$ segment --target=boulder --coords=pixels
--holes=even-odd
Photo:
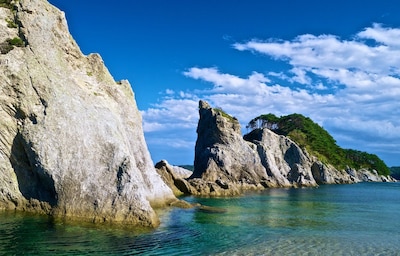
[[[179,196],[183,194],[191,194],[190,191],[190,186],[185,179],[191,176],[192,172],[186,169],[177,166],[173,166],[169,164],[166,160],[162,160],[156,164],[155,167],[158,173],[162,178],[165,183],[172,189],[173,193],[177,196]]]
[[[44,0],[19,0],[10,8],[0,7],[0,42],[6,43],[13,39],[17,42],[8,52],[2,51],[0,57],[0,209],[24,210],[49,214],[66,218],[76,218],[85,219],[95,222],[115,222],[154,226],[158,224],[158,219],[152,206],[168,204],[171,200],[176,200],[171,190],[156,172],[144,139],[141,116],[136,105],[134,94],[128,81],[115,82],[98,54],[83,55],[78,46],[69,33],[64,13]],[[9,21],[15,21],[15,26],[8,26]]]

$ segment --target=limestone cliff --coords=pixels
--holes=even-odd
[[[288,137],[276,134],[268,129],[256,129],[242,138],[239,121],[219,109],[211,108],[207,102],[199,101],[199,108],[200,117],[197,130],[198,136],[195,148],[194,172],[190,178],[186,180],[180,179],[178,183],[181,191],[188,194],[217,196],[238,194],[245,190],[262,189],[268,187],[288,187],[317,186],[321,184],[353,183],[363,181],[390,181],[391,179],[366,170],[355,170],[351,169],[340,171],[329,165],[322,164],[317,158],[311,156]]]
[[[64,14],[45,0],[20,0],[0,7],[0,195],[0,209],[12,209],[33,211],[71,218],[87,218],[93,221],[105,221],[131,223],[145,225],[157,225],[158,219],[150,204],[162,204],[175,198],[171,190],[162,180],[155,170],[143,136],[141,116],[137,108],[133,93],[127,81],[115,82],[98,54],[83,55],[69,32]]]

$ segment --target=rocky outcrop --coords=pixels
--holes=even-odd
[[[71,218],[85,218],[95,222],[109,221],[153,226],[158,224],[158,219],[151,205],[162,205],[176,199],[171,190],[162,180],[155,170],[143,136],[141,116],[137,108],[133,93],[127,81],[115,82],[98,54],[83,55],[68,30],[64,14],[45,0],[21,0],[4,7],[0,7],[0,41],[2,45],[0,57],[0,209],[27,210]]]
[[[376,170],[361,169],[357,170],[350,168],[345,169],[347,170],[338,170],[332,166],[321,163],[318,159],[314,159],[311,169],[313,175],[316,181],[319,185],[324,184],[348,184],[362,182],[397,182],[397,180],[390,176],[379,175]]]
[[[376,173],[365,170],[353,170],[339,171],[329,165],[322,164],[317,158],[311,156],[288,137],[276,134],[268,129],[257,129],[242,137],[239,121],[219,109],[211,108],[207,102],[199,101],[199,108],[200,117],[197,130],[198,136],[195,148],[194,173],[186,180],[180,178],[181,191],[187,194],[215,196],[240,194],[245,190],[255,190],[273,187],[312,187],[321,184],[334,184],[351,183],[363,181],[391,181],[390,177],[382,177]]]
[[[317,185],[311,171],[311,162],[308,154],[289,138],[284,136],[278,135],[268,129],[256,129],[244,137],[245,140],[252,143],[257,150],[257,155],[263,164],[263,166],[269,178],[269,187],[308,186],[315,186]]]
[[[166,160],[162,160],[156,164],[155,167],[158,173],[162,178],[165,183],[171,188],[174,194],[174,195],[179,196],[183,194],[190,194],[190,191],[185,187],[189,186],[185,183],[187,183],[185,179],[186,179],[192,175],[192,172],[183,168],[177,166],[173,166],[169,164]]]
[[[200,119],[197,130],[198,136],[195,149],[194,173],[188,181],[195,188],[196,194],[226,195],[240,193],[244,190],[255,189],[262,189],[267,187],[317,186],[316,182],[312,176],[309,159],[297,145],[289,139],[275,134],[267,129],[255,131],[247,136],[246,140],[242,137],[239,121],[218,109],[211,108],[207,102],[200,101],[199,106]]]
[[[229,116],[221,110],[211,108],[208,103],[204,101],[200,101],[199,106],[199,111],[200,117],[197,129],[198,137],[195,148],[194,172],[190,178],[193,179],[197,178],[211,184],[206,186],[199,185],[199,180],[192,180],[193,185],[198,188],[200,194],[209,193],[208,191],[204,191],[203,187],[208,187],[211,189],[210,193],[219,194],[223,192],[227,192],[235,194],[239,191],[236,187],[239,183],[245,186],[250,186],[255,188],[261,185],[261,181],[267,181],[267,175],[259,157],[255,153],[255,149],[250,146],[249,143],[243,140],[238,120]],[[229,190],[225,188],[232,186]]]

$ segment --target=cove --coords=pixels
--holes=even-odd
[[[290,189],[276,188],[232,198],[210,198],[188,197],[182,198],[190,202],[215,207],[217,211],[205,210],[200,208],[186,209],[173,208],[159,212],[162,224],[157,229],[127,230],[109,226],[63,223],[42,216],[10,213],[0,213],[0,255],[170,255],[396,255],[400,250],[400,223],[398,216],[400,209],[400,183],[360,183],[349,185],[326,185],[316,188]]]

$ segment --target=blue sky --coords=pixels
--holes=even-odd
[[[375,153],[390,166],[400,165],[400,24],[400,5],[394,0],[368,1],[322,1],[304,0],[300,1],[224,0],[122,0],[117,2],[84,0],[50,0],[50,2],[65,12],[71,33],[85,54],[96,52],[102,56],[106,65],[116,80],[128,79],[134,90],[139,109],[142,113],[146,140],[154,162],[165,159],[174,164],[192,164],[198,118],[198,99],[206,100],[213,106],[218,106],[239,119],[245,132],[245,126],[253,118],[261,114],[273,113],[279,116],[294,113],[300,113],[311,118],[330,132],[340,146]]]

